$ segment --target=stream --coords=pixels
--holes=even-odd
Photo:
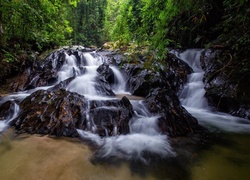
[[[192,154],[187,157],[188,163],[183,158],[178,158],[177,152],[172,148],[167,136],[160,133],[157,124],[158,116],[149,112],[142,102],[143,98],[131,96],[125,86],[125,78],[116,66],[110,66],[114,74],[115,82],[111,88],[117,96],[111,98],[102,95],[94,88],[95,84],[94,80],[97,74],[97,69],[99,65],[103,64],[106,60],[94,53],[87,53],[83,54],[85,62],[81,61],[81,66],[77,65],[77,59],[72,55],[66,54],[66,61],[58,72],[58,80],[53,86],[41,87],[10,95],[3,98],[0,103],[11,101],[13,104],[12,113],[4,121],[0,121],[0,166],[0,179],[74,179],[102,179],[135,180],[144,179],[148,180],[169,179],[205,180],[216,179],[249,179],[250,175],[250,124],[249,120],[232,116],[228,114],[212,111],[209,107],[204,95],[205,94],[204,85],[202,81],[204,73],[200,66],[199,58],[202,50],[198,49],[191,49],[175,55],[187,63],[193,69],[194,73],[190,74],[188,82],[179,93],[179,98],[182,104],[198,121],[202,125],[211,131],[214,135],[214,143],[206,149]],[[73,76],[76,77],[67,85],[66,90],[83,95],[89,100],[104,100],[118,98],[125,95],[129,98],[134,110],[134,115],[129,123],[129,127],[130,133],[125,135],[117,135],[117,127],[114,127],[113,132],[114,136],[101,137],[95,134],[97,128],[91,116],[87,116],[88,125],[87,131],[77,130],[82,139],[72,138],[59,138],[47,136],[31,135],[23,134],[19,135],[15,135],[14,130],[8,127],[10,122],[15,119],[20,111],[19,105],[15,102],[21,100],[28,96],[32,93],[41,89],[48,89]],[[145,159],[145,152],[155,156],[158,160],[150,159]],[[84,72],[81,70],[85,68]]]

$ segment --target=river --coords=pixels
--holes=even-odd
[[[192,163],[182,166],[170,165],[175,162],[147,165],[122,162],[113,164],[105,163],[92,163],[92,156],[95,151],[78,139],[66,138],[58,138],[45,136],[31,135],[14,135],[14,131],[10,129],[1,137],[0,144],[0,179],[5,180],[31,180],[35,179],[48,180],[135,180],[164,180],[172,179],[209,180],[213,179],[238,180],[238,179],[245,180],[249,179],[250,175],[249,168],[250,170],[250,135],[244,134],[218,134],[219,140],[211,147],[194,155],[194,159]]]
[[[102,138],[94,134],[95,126],[94,122],[89,122],[89,131],[78,130],[78,132],[85,142],[79,139],[71,138],[60,138],[45,136],[21,134],[16,135],[13,129],[8,128],[8,123],[14,119],[19,113],[19,106],[14,102],[18,98],[23,99],[39,88],[28,92],[23,92],[3,98],[4,102],[8,100],[13,101],[13,113],[4,121],[0,121],[0,131],[4,131],[0,136],[0,179],[32,179],[37,179],[56,180],[60,179],[109,180],[138,180],[143,179],[149,180],[180,179],[188,180],[237,179],[246,180],[250,178],[250,124],[248,120],[231,116],[227,114],[211,111],[204,97],[204,86],[202,79],[204,73],[200,67],[198,59],[202,50],[189,50],[177,55],[191,66],[194,71],[189,77],[188,82],[179,95],[180,100],[182,104],[192,115],[196,117],[200,124],[208,128],[213,133],[212,142],[206,149],[198,150],[185,157],[178,157],[176,153],[169,143],[167,136],[160,134],[157,125],[157,116],[150,114],[141,103],[142,99],[134,96],[131,101],[137,117],[130,121],[130,134],[125,135]],[[106,99],[98,95],[94,88],[94,79],[98,66],[102,63],[102,59],[95,58],[90,53],[83,54],[87,62],[86,69],[87,73],[82,74],[76,63],[76,59],[72,56],[66,55],[66,61],[58,73],[58,82],[76,75],[76,78],[67,86],[67,90],[81,94],[90,99]],[[130,95],[124,88],[124,79],[118,69],[112,67],[117,81],[116,85],[112,88],[117,95],[122,94]],[[142,153],[146,151],[157,155],[157,159],[145,160]],[[99,148],[89,146],[86,140],[96,144]],[[100,155],[102,160],[95,157]],[[114,133],[116,136],[116,130],[114,127]],[[44,89],[50,88],[48,87],[41,87]],[[116,157],[124,157],[120,159]]]

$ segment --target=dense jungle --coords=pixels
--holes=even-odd
[[[205,179],[250,179],[250,60],[249,56],[250,46],[250,5],[249,0],[127,0],[0,0],[0,179],[132,179],[200,180]]]

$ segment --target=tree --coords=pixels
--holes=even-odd
[[[7,46],[14,43],[15,44],[32,44],[38,49],[42,49],[49,46],[58,45],[65,43],[67,35],[71,33],[72,29],[69,25],[69,23],[66,19],[66,11],[68,10],[67,6],[73,6],[78,1],[74,0],[69,1],[63,0],[34,0],[30,1],[24,0],[1,0],[0,5],[0,23],[1,29],[0,34],[1,40],[1,44]]]
[[[104,15],[104,11],[106,7],[106,0],[80,0],[76,8],[72,8],[70,14],[69,12],[68,16],[74,16],[74,18],[71,18],[70,23],[73,28],[73,34],[72,38],[75,44],[83,44],[84,46],[95,45],[101,45],[103,42],[103,25],[105,16]]]

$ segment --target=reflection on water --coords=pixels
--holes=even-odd
[[[202,152],[197,152],[192,160],[186,161],[190,157],[185,158],[175,157],[175,158],[159,161],[150,165],[131,161],[130,163],[118,162],[115,164],[92,162],[91,158],[94,152],[86,145],[82,143],[80,139],[60,138],[51,138],[47,136],[27,135],[21,135],[15,136],[13,130],[9,129],[6,133],[2,134],[0,140],[0,179],[8,179],[13,180],[18,179],[20,180],[25,179],[68,180],[66,179],[75,180],[81,179],[86,180],[143,180],[169,180],[181,179],[188,180],[203,180],[220,179],[247,180],[250,176],[250,135],[229,134],[217,135],[225,138],[220,138],[212,147]]]
[[[214,179],[223,180],[246,180],[250,179],[250,150],[249,152],[250,146],[250,134],[238,134],[224,135],[222,136],[226,136],[227,142],[220,142],[219,144],[215,144],[211,149],[207,150],[203,153],[201,158],[192,169],[192,175],[194,180],[216,180]]]

